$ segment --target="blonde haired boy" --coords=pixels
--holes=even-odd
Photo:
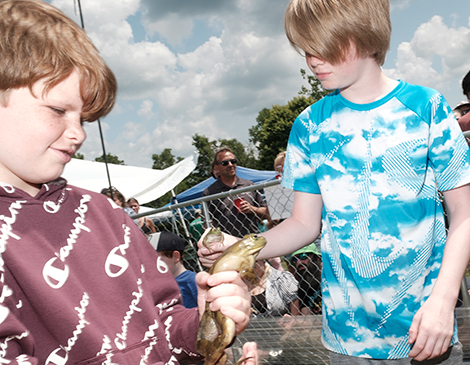
[[[2,0],[0,4],[0,309],[0,364],[159,364],[201,359],[195,349],[196,335],[206,296],[213,310],[220,310],[236,322],[238,333],[245,328],[249,319],[250,298],[246,287],[236,272],[228,272],[218,277],[201,274],[197,277],[199,310],[182,307],[178,286],[166,267],[159,265],[158,256],[134,222],[104,196],[68,185],[60,176],[64,167],[85,140],[82,124],[106,115],[112,109],[116,95],[116,79],[84,32],[72,21],[51,5],[38,0]],[[208,280],[216,289],[206,292]]]
[[[462,350],[455,331],[454,310],[461,282],[470,254],[470,159],[468,147],[449,106],[441,94],[434,90],[390,79],[381,70],[389,44],[391,31],[388,0],[291,0],[285,15],[285,30],[290,43],[305,56],[307,64],[325,89],[336,90],[301,113],[293,125],[288,144],[282,184],[296,191],[292,216],[278,226],[263,234],[269,242],[258,259],[284,255],[313,241],[319,233],[322,219],[322,243],[323,343],[330,351],[331,364],[458,364],[462,362]],[[443,192],[451,225],[447,234],[438,190]],[[200,249],[206,265],[215,258],[204,249]]]

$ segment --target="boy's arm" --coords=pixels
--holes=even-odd
[[[414,317],[409,333],[409,343],[414,345],[408,356],[418,361],[435,357],[445,352],[450,344],[454,328],[454,311],[460,288],[461,281],[470,257],[470,185],[466,185],[444,192],[444,197],[450,222],[441,268],[432,293]]]
[[[321,195],[306,193],[295,191],[292,215],[287,219],[277,226],[261,234],[259,234],[267,239],[267,244],[263,250],[259,254],[258,259],[265,259],[280,256],[291,253],[304,246],[313,242],[318,236],[320,232],[322,209],[323,205]],[[198,252],[199,258],[202,264],[207,267],[211,267],[215,261],[225,249],[235,243],[239,238],[225,234],[223,245],[214,242],[210,251],[202,245],[203,235],[198,243],[199,248]]]
[[[313,242],[318,237],[320,233],[323,202],[320,194],[312,194],[295,191],[294,196],[294,200],[292,213],[290,217],[277,226],[261,234],[266,238],[268,243],[260,253],[258,259],[266,259],[289,254]]]

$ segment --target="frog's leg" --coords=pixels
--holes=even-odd
[[[253,284],[255,284],[257,280],[257,276],[252,266],[245,265],[245,267],[239,271],[241,277],[245,280]]]
[[[218,328],[219,334],[211,343],[207,343],[208,349],[208,354],[205,360],[205,365],[210,365],[214,364],[221,365],[225,364],[226,356],[224,352],[226,348],[230,345],[233,340],[235,336],[235,323],[229,318],[225,316],[218,310],[215,314],[215,322]]]
[[[215,313],[209,309],[209,305],[210,304],[206,303],[206,309],[201,319],[197,335],[196,349],[199,353],[205,357],[209,356],[211,347],[213,342],[219,334],[218,326],[216,322]]]

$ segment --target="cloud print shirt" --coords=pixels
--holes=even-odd
[[[343,354],[381,359],[406,358],[409,352],[408,332],[414,315],[430,294],[441,264],[446,238],[444,215],[438,192],[452,189],[470,182],[469,151],[459,127],[442,95],[431,89],[401,82],[388,96],[369,104],[354,104],[345,99],[336,91],[308,108],[296,119],[291,132],[282,182],[284,186],[308,193],[321,194],[323,201],[322,253],[323,267],[322,287],[323,295],[323,343],[328,349]]]

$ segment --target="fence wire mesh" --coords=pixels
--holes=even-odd
[[[248,327],[227,351],[229,364],[235,363],[241,356],[241,349],[244,342],[257,341],[261,364],[329,364],[328,352],[321,343],[322,316],[321,311],[321,257],[319,251],[319,239],[310,245],[290,255],[259,263],[255,267],[261,280],[252,288],[252,317]],[[150,215],[158,231],[169,231],[179,235],[187,241],[184,257],[185,268],[196,272],[204,270],[197,258],[197,242],[206,227],[220,227],[223,231],[239,237],[249,233],[257,233],[269,229],[290,215],[293,201],[293,192],[278,185],[280,181],[272,181],[182,203],[176,203],[139,216]],[[462,292],[457,305],[456,314],[460,340],[464,349],[464,359],[470,360],[470,313],[466,282],[462,281]],[[243,213],[239,207],[241,198],[255,208],[268,207],[269,214],[259,215],[250,210]]]

